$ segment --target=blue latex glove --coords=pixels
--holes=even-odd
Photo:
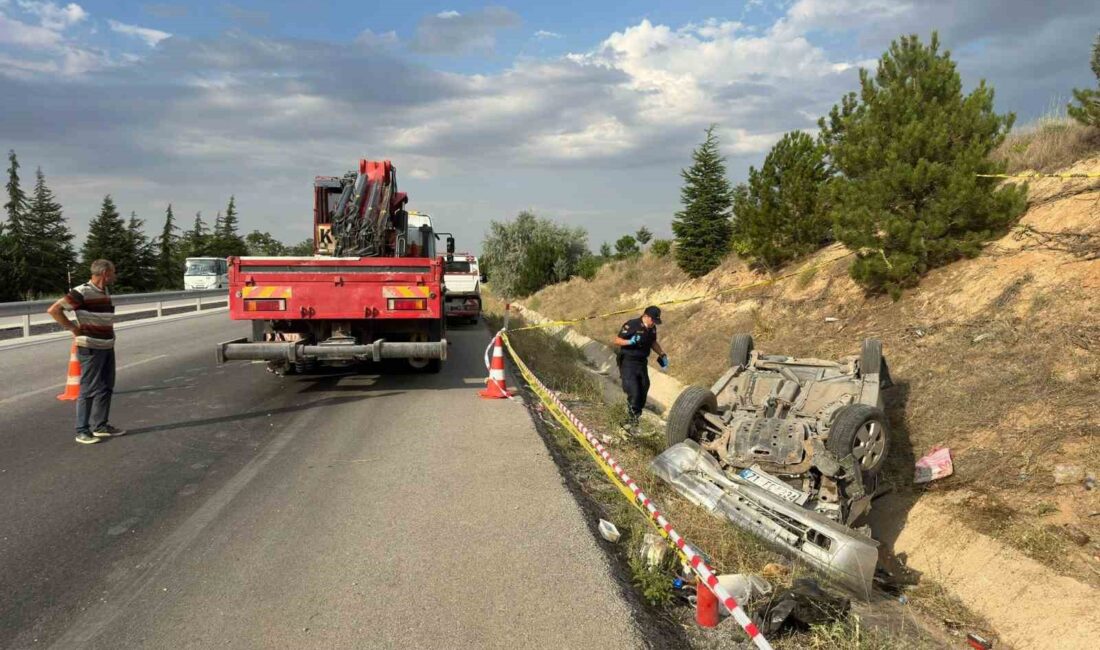
[[[628,341],[630,345],[638,345],[641,341],[641,334],[637,333],[631,337]]]
[[[667,369],[669,366],[669,359],[667,354],[663,354],[658,357],[657,361],[659,366],[663,369]]]

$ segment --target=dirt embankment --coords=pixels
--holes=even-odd
[[[956,520],[1003,543],[1058,573],[1094,587],[1100,586],[1100,488],[1088,490],[1084,476],[1100,477],[1100,200],[1100,179],[1040,179],[1029,182],[1030,207],[1015,229],[988,245],[981,256],[935,270],[898,301],[864,294],[847,276],[847,259],[828,262],[847,253],[840,245],[827,248],[781,272],[804,271],[775,284],[666,308],[660,339],[674,361],[670,373],[685,383],[710,384],[722,371],[731,335],[752,332],[759,350],[829,358],[858,353],[861,338],[882,338],[896,387],[888,395],[894,445],[889,478],[896,492],[890,497],[900,522],[918,502],[956,514]],[[573,318],[730,289],[765,279],[734,258],[697,281],[685,277],[671,261],[648,256],[606,266],[592,282],[579,279],[545,289],[524,303],[551,318]],[[938,444],[952,448],[956,475],[922,488],[911,485],[913,460]],[[626,316],[582,322],[576,329],[598,340],[607,340]],[[1100,157],[1074,164],[1067,172],[1100,173]],[[965,530],[943,531],[945,535],[966,536]],[[1034,603],[1037,612],[1057,604]]]

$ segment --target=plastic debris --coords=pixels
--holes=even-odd
[[[668,548],[667,542],[659,535],[647,532],[644,536],[639,555],[645,562],[648,567],[653,568],[660,566],[664,559]]]
[[[976,650],[991,650],[993,647],[993,642],[985,638],[974,633],[969,633],[967,636],[968,645]]]
[[[759,576],[747,574],[726,574],[717,576],[720,585],[739,603],[743,606],[759,596],[770,594],[773,586],[766,580]],[[720,603],[720,610],[724,616],[730,614],[724,603]]]
[[[978,343],[985,340],[993,338],[993,334],[989,333],[983,333],[973,338],[972,343]]]
[[[1056,464],[1053,470],[1054,481],[1056,485],[1063,485],[1081,482],[1085,480],[1085,471],[1083,467],[1078,465]]]
[[[829,323],[838,322],[840,318],[834,317],[825,317],[824,322]]]
[[[949,448],[943,447],[935,447],[927,454],[918,460],[915,464],[914,482],[918,484],[925,483],[949,476],[954,472]]]
[[[1095,489],[1096,485],[1096,479],[1093,475],[1089,475],[1084,478],[1083,484],[1086,490],[1091,490]]]
[[[763,634],[770,637],[778,632],[806,631],[813,625],[827,624],[845,617],[850,609],[850,601],[846,598],[832,595],[822,589],[813,578],[800,578],[795,580],[791,588],[779,592],[772,598],[763,603],[756,611],[756,618]]]
[[[604,519],[600,519],[598,525],[598,529],[602,537],[606,540],[613,543],[618,541],[621,535],[616,526],[612,523]]]

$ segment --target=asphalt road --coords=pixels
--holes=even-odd
[[[575,505],[521,401],[484,401],[474,397],[485,376],[481,355],[490,335],[482,328],[451,329],[451,357],[440,374],[343,374],[277,378],[258,364],[215,365],[212,344],[243,335],[246,328],[217,313],[119,331],[119,378],[111,420],[131,434],[87,447],[72,441],[73,403],[54,400],[64,379],[69,343],[54,341],[0,352],[0,647],[113,648],[635,647],[643,643],[634,618],[592,533],[594,526]]]

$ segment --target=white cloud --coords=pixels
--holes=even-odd
[[[75,3],[70,3],[62,7],[50,2],[45,2],[26,0],[18,0],[17,4],[26,12],[39,17],[41,27],[54,31],[61,31],[86,19],[89,15],[81,6]]]
[[[32,48],[51,48],[61,44],[62,36],[56,31],[39,26],[30,25],[17,20],[8,18],[0,13],[0,44],[7,44]]]
[[[150,47],[155,47],[158,43],[167,38],[171,37],[170,33],[150,28],[142,27],[123,23],[113,20],[107,20],[112,31],[141,39]]]
[[[382,47],[396,45],[399,41],[397,34],[393,30],[382,33],[377,33],[370,29],[364,29],[356,38],[356,42],[371,46],[380,46]]]
[[[539,30],[535,32],[534,37],[539,40],[558,39],[562,38],[564,36],[562,34],[550,31],[544,30]]]
[[[437,18],[446,19],[456,18],[462,16],[458,11],[450,10],[437,13],[436,16]]]

